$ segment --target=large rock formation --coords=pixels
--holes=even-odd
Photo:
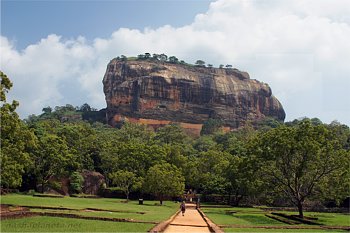
[[[107,107],[107,120],[112,125],[124,121],[144,123],[156,127],[174,122],[179,123],[184,128],[199,132],[204,122],[211,118],[222,120],[227,129],[240,127],[247,121],[258,121],[268,116],[283,121],[285,117],[285,113],[280,103],[272,94],[270,87],[266,84],[250,78],[248,73],[233,69],[209,68],[178,64],[165,63],[158,61],[122,61],[114,58],[108,65],[103,81]]]

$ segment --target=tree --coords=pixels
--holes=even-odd
[[[225,172],[225,176],[229,183],[227,191],[228,191],[230,197],[233,196],[233,201],[232,206],[238,206],[243,197],[250,196],[257,194],[262,191],[263,183],[262,179],[259,177],[257,164],[253,157],[249,157],[244,155],[234,155],[230,158],[230,162],[228,168]],[[232,200],[229,198],[229,202]]]
[[[140,54],[136,57],[140,60],[141,60],[145,59],[145,55],[141,54]]]
[[[304,218],[303,211],[304,201],[308,198],[313,196],[318,192],[327,192],[326,181],[335,174],[343,171],[345,163],[349,168],[350,152],[343,149],[337,138],[333,132],[327,129],[326,125],[312,125],[308,119],[293,127],[282,126],[271,130],[261,135],[256,139],[258,143],[252,146],[254,152],[261,161],[262,172],[261,176],[266,176],[269,183],[273,183],[278,191],[282,191],[298,209],[300,218]]]
[[[144,186],[145,191],[154,195],[159,199],[161,206],[165,197],[176,196],[181,195],[183,192],[185,187],[184,178],[179,169],[175,166],[168,163],[164,163],[160,164],[156,164],[148,170],[147,175],[145,179]]]
[[[171,124],[172,125],[167,125],[158,129],[158,130],[156,133],[155,140],[157,140],[162,143],[167,144],[182,144],[186,143],[189,139],[189,137],[185,134],[183,130],[179,125]]]
[[[129,142],[122,143],[117,147],[119,147],[117,151],[118,163],[114,169],[118,168],[120,170],[127,170],[133,172],[138,176],[144,177],[146,174],[149,168],[158,163],[165,161],[167,153],[166,148],[158,145],[150,145],[148,144],[131,141]]]
[[[152,56],[153,59],[158,61],[160,57],[160,55],[159,54],[155,54],[155,52]]]
[[[221,64],[219,66],[220,69],[224,68],[224,66],[225,65]]]
[[[117,132],[120,138],[119,140],[125,142],[125,141],[150,142],[155,134],[150,130],[148,129],[146,125],[130,123],[126,122],[127,123],[124,123],[121,129]]]
[[[79,111],[84,112],[90,112],[91,110],[91,108],[89,104],[85,103],[79,108]]]
[[[83,122],[75,122],[73,123],[67,123],[61,124],[57,129],[56,134],[66,142],[69,151],[73,158],[73,162],[71,162],[67,168],[72,171],[78,170],[80,171],[84,169],[93,170],[93,163],[92,154],[96,152],[97,148],[96,141],[96,132],[91,128],[90,124]]]
[[[119,171],[111,173],[109,176],[110,180],[111,180],[112,184],[119,188],[125,193],[127,201],[129,200],[129,195],[131,191],[134,191],[142,187],[142,179],[138,177],[132,172],[123,170],[119,170]]]
[[[214,66],[211,64],[207,64],[208,69],[209,68],[212,68]]]
[[[145,53],[144,56],[145,59],[149,59],[151,56],[151,54],[149,53]]]
[[[224,194],[227,185],[227,181],[225,178],[225,171],[227,170],[229,163],[229,159],[230,155],[228,153],[215,149],[213,150],[209,150],[204,152],[200,152],[197,156],[197,160],[195,162],[194,167],[190,168],[192,170],[190,174],[186,174],[186,179],[188,175],[192,176],[190,182],[198,187],[192,187],[194,188],[201,189],[204,193],[209,194]]]
[[[159,60],[163,62],[166,62],[168,60],[168,56],[163,53],[164,54],[160,54],[159,56]]]
[[[73,172],[70,177],[70,188],[72,192],[77,193],[81,193],[82,191],[84,180],[83,176],[78,172]]]
[[[232,65],[228,64],[224,67],[228,68],[232,68]]]
[[[219,131],[223,123],[220,119],[214,119],[210,118],[206,121],[205,121],[202,127],[200,134],[203,135],[212,134]]]
[[[68,148],[65,141],[61,138],[56,135],[51,134],[47,134],[39,138],[39,144],[37,149],[34,153],[34,167],[36,175],[38,180],[41,184],[41,191],[44,192],[44,188],[47,183],[51,177],[58,177],[66,172],[65,168],[68,164],[72,162],[72,157],[68,150]]]
[[[193,145],[194,149],[195,149],[200,152],[212,150],[215,150],[217,148],[217,144],[213,139],[213,137],[208,135],[204,135],[194,141]]]
[[[49,106],[45,107],[42,109],[43,114],[50,115],[52,112],[52,108]]]
[[[0,182],[2,188],[14,188],[20,186],[22,182],[22,175],[24,174],[25,170],[29,168],[31,164],[30,154],[31,150],[35,148],[36,144],[36,138],[33,132],[24,125],[15,111],[19,103],[13,100],[11,104],[6,102],[6,93],[11,89],[12,85],[11,81],[4,73],[0,71],[1,81],[0,95],[1,107],[0,111],[1,115],[0,127],[1,135],[1,146],[0,157],[1,161]]]
[[[177,62],[178,64],[178,60],[179,61],[177,57],[173,56],[170,56],[169,58],[169,62],[172,63],[176,64]]]
[[[195,63],[195,65],[202,67],[206,66],[205,65],[205,62],[202,60],[197,60]]]

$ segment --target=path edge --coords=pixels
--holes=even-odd
[[[200,214],[207,224],[209,228],[210,232],[217,233],[224,233],[224,231],[217,225],[210,220],[204,213],[200,208],[197,208],[197,210]]]
[[[148,232],[153,233],[163,232],[170,224],[178,214],[179,214],[180,210],[177,210],[175,214],[172,215],[169,219],[159,223],[148,231]]]

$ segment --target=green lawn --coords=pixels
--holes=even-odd
[[[227,232],[277,232],[282,232],[291,233],[296,232],[300,233],[305,232],[315,232],[326,233],[331,231],[327,229],[326,230],[318,229],[271,229],[253,228],[224,228],[224,231]],[[345,231],[343,230],[333,230],[330,232],[341,232],[345,233]]]
[[[231,228],[227,227],[222,229],[226,232],[346,232],[343,230],[315,229],[273,229],[253,228],[249,228],[249,226],[277,226],[282,228],[289,225],[267,217],[266,218],[265,214],[270,213],[259,208],[227,208],[229,207],[217,208],[207,207],[203,206],[202,209],[205,214],[215,223],[219,225],[238,225],[245,228]],[[316,222],[321,224],[325,226],[350,226],[350,215],[347,214],[333,213],[304,212],[305,216],[310,217],[317,217],[318,219]],[[297,214],[296,212],[278,211],[273,212],[282,212],[290,215],[293,214]],[[304,227],[307,225],[305,224],[300,224],[296,226]]]
[[[90,212],[74,211],[72,212],[90,216],[112,217],[119,218],[131,218],[139,220],[155,221],[158,222],[168,219],[171,215],[175,213],[178,207],[178,204],[170,201],[163,202],[163,206],[159,206],[157,201],[144,201],[144,205],[139,205],[137,201],[130,201],[125,204],[123,199],[105,198],[93,199],[95,198],[78,198],[68,197],[60,198],[38,197],[27,195],[10,194],[12,195],[6,195],[1,197],[1,203],[4,204],[23,205],[27,206],[56,207],[65,207],[79,210],[87,208],[94,208],[106,210],[124,211],[119,213],[104,211],[106,212]],[[55,210],[44,210],[52,213]],[[139,214],[136,212],[143,212],[146,214]]]
[[[28,195],[11,194],[9,195],[1,196],[1,203],[23,206],[52,207],[63,207],[72,209],[74,210],[60,210],[48,209],[30,208],[34,212],[47,212],[70,213],[85,216],[116,218],[124,218],[142,221],[159,222],[166,220],[178,210],[178,203],[167,201],[163,202],[163,206],[159,206],[157,201],[144,201],[144,205],[139,205],[137,201],[130,201],[126,204],[123,199],[103,198],[98,199],[65,197],[63,198],[35,197]],[[64,231],[73,232],[144,232],[152,228],[154,224],[102,221],[55,217],[39,216],[41,217],[34,217],[6,220],[1,220],[1,232],[11,232],[15,231],[20,232],[24,231],[27,232],[60,232]],[[86,208],[96,208],[104,211],[85,211]]]
[[[266,217],[264,211],[260,209],[254,208],[202,208],[206,215],[214,222],[219,225],[228,225],[232,224],[239,225],[267,225],[265,226],[272,225],[287,225],[276,220]]]
[[[154,226],[151,224],[135,223],[113,222],[92,220],[88,220],[68,218],[52,217],[41,216],[39,217],[33,217],[1,221],[1,232],[146,232]]]
[[[305,216],[310,217],[317,217],[318,219],[318,223],[329,226],[350,226],[350,216],[349,214],[333,213],[329,213],[311,212],[305,212]],[[299,213],[297,212],[290,212],[284,211],[280,211],[278,212],[285,213],[291,215],[296,215]]]

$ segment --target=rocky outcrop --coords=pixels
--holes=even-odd
[[[82,175],[84,179],[83,188],[83,192],[84,194],[97,195],[100,189],[103,185],[105,183],[105,179],[103,175],[102,174],[98,172],[90,171],[84,170],[86,171],[83,171],[81,175]]]
[[[103,81],[107,107],[107,120],[112,125],[124,121],[138,122],[156,127],[175,122],[182,124],[183,128],[191,130],[200,131],[202,124],[210,118],[221,119],[227,128],[237,128],[243,125],[247,121],[257,121],[269,116],[282,121],[285,117],[285,113],[281,104],[272,94],[270,87],[266,84],[250,78],[248,73],[233,69],[226,69],[199,67],[183,64],[174,64],[157,61],[122,61],[114,58],[108,65]]]

